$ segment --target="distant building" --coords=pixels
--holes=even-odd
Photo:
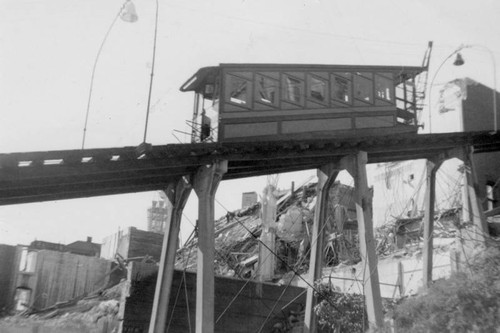
[[[90,236],[86,241],[79,241],[66,245],[35,240],[28,246],[22,245],[12,246],[0,244],[0,309],[23,311],[29,308],[36,309],[41,309],[90,293],[106,286],[110,283],[118,281],[120,276],[113,273],[113,263],[98,257],[100,250],[100,245],[91,242]]]
[[[102,246],[101,257],[112,261],[118,253],[123,259],[139,259],[149,257],[157,261],[160,261],[163,239],[163,235],[155,232],[140,230],[134,227],[131,227],[104,238]]]
[[[58,243],[55,243],[37,240],[33,241],[29,246],[29,250],[48,250],[62,252],[69,252],[75,254],[87,256],[92,256],[99,257],[101,248],[101,244],[93,243],[92,241],[92,237],[87,237],[87,241],[76,241],[72,243],[66,245]]]
[[[66,251],[66,247],[64,244],[48,242],[44,241],[36,240],[32,242],[31,243],[29,247],[32,249],[41,250],[47,250],[58,251],[62,252]]]
[[[16,247],[10,245],[0,244],[0,310],[10,305],[10,293],[13,288],[14,270],[13,268],[14,266],[16,254]]]
[[[148,209],[147,214],[147,220],[148,218],[147,227],[147,231],[159,233],[164,233],[166,226],[168,214],[168,209],[167,209],[165,201],[161,200],[156,201],[152,201],[152,206]]]
[[[100,256],[101,246],[100,244],[94,243],[92,241],[92,237],[87,237],[87,241],[76,241],[67,245],[65,251],[68,252],[75,254],[87,256],[99,257]]]
[[[489,131],[495,130],[494,121],[494,115],[496,110],[497,131],[500,127],[500,93],[496,90],[497,107],[495,111],[493,108],[493,89],[471,79],[467,78],[462,78],[451,81],[443,85],[433,99],[432,110],[432,132]],[[491,209],[500,206],[500,186],[497,185],[500,180],[500,152],[474,154],[474,161],[479,185],[478,192],[480,198],[484,199],[484,209]]]
[[[373,206],[374,210],[374,225],[379,226],[388,222],[403,218],[423,217],[426,174],[426,159],[399,162],[383,163],[369,166],[370,181],[374,188]],[[493,89],[468,78],[463,78],[450,81],[433,90],[431,103],[431,126],[432,133],[483,131],[494,131],[493,94]],[[462,192],[464,175],[463,162],[457,159],[451,159],[442,164],[436,176],[436,210],[442,212],[450,209],[461,208],[463,204]],[[483,209],[488,210],[500,206],[500,152],[474,154],[474,165],[478,180],[478,194],[484,204]],[[497,106],[497,122],[500,122],[500,114]],[[500,93],[496,92],[498,101],[500,101]],[[430,124],[425,124],[428,129]]]

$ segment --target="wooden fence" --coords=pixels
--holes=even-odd
[[[223,277],[215,277],[215,332],[229,332],[233,333],[258,332],[262,327],[262,332],[270,332],[273,326],[279,322],[286,321],[292,311],[299,312],[305,305],[305,289],[298,287],[279,286],[271,284],[260,284],[255,282]],[[121,333],[129,332],[140,333],[148,331],[156,280],[157,268],[152,265],[137,263],[132,263],[129,267],[129,274],[127,290],[122,293],[122,301],[120,305],[120,316],[122,320]],[[196,318],[195,314],[196,300],[196,274],[191,272],[175,271],[173,280],[168,317],[168,332],[187,332],[194,331]]]

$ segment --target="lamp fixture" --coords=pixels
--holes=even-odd
[[[138,20],[138,16],[135,7],[135,5],[129,0],[123,5],[122,10],[120,14],[120,17],[123,21],[132,23],[137,21]]]
[[[461,54],[462,53],[457,52],[456,54],[456,58],[453,64],[456,66],[462,66],[464,64],[464,60]]]
[[[492,91],[493,109],[493,125],[494,129],[492,133],[496,134],[498,130],[497,100],[497,93],[496,70],[496,64],[495,57],[492,51],[488,48],[484,46],[475,44],[469,45],[465,45],[461,45],[446,58],[444,60],[436,70],[430,85],[429,96],[429,101],[431,100],[430,96],[432,89],[433,83],[439,71],[444,64],[447,60],[456,55],[456,57],[453,63],[456,66],[462,66],[465,62],[460,52],[464,49],[471,48],[479,48],[489,53],[492,62],[493,72],[493,87]],[[431,102],[429,102],[429,131],[432,132],[431,125]]]

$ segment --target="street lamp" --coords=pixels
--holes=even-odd
[[[109,35],[115,23],[119,17],[126,22],[134,22],[138,20],[138,16],[136,12],[134,4],[130,0],[126,0],[119,10],[108,29],[101,43],[95,58],[92,71],[90,83],[88,99],[83,132],[82,145],[82,150],[84,149],[87,129],[88,120],[91,102],[95,72],[99,57]]]
[[[489,53],[492,61],[493,67],[493,109],[494,133],[496,133],[498,129],[497,120],[497,101],[496,92],[497,88],[496,79],[496,63],[494,55],[492,51],[488,48],[484,46],[476,44],[470,45],[462,45],[460,46],[446,58],[444,60],[440,65],[436,71],[434,75],[430,85],[429,98],[429,133],[432,133],[431,126],[431,107],[432,103],[431,98],[432,87],[435,79],[439,71],[446,61],[455,55],[456,57],[453,64],[456,66],[462,66],[465,62],[460,51],[467,48],[481,48]],[[463,129],[463,123],[462,126]]]
[[[159,8],[158,4],[158,0],[156,0],[155,24],[155,25],[153,45],[152,56],[152,61],[150,77],[150,83],[149,87],[147,104],[146,113],[145,125],[143,141],[144,146],[146,143],[146,139],[148,126],[148,122],[150,110],[151,97],[152,91],[153,81],[155,62],[156,48],[157,38],[158,16],[158,12]]]

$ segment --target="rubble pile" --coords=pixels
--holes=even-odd
[[[118,318],[120,299],[124,281],[98,294],[86,297],[82,297],[65,302],[58,303],[45,309],[37,311],[31,310],[16,315],[3,318],[0,321],[0,332],[2,327],[6,329],[13,327],[19,328],[24,327],[41,327],[48,328],[52,327],[67,332],[113,332],[118,330],[119,322]]]
[[[400,218],[375,229],[375,236],[377,243],[376,251],[378,255],[382,256],[415,244],[419,245],[423,238],[423,214],[416,217]],[[459,228],[461,208],[452,208],[435,213],[433,238],[451,238],[456,236],[456,232]]]
[[[308,271],[309,261],[309,252],[312,234],[312,229],[316,199],[316,183],[308,183],[292,191],[278,191],[277,208],[277,221],[275,230],[276,240],[276,246],[275,251],[277,255],[275,277],[276,282],[292,270],[298,273],[304,273]],[[262,233],[261,204],[257,203],[250,207],[230,212],[215,221],[215,273],[224,276],[233,276],[246,279],[255,277],[258,267],[259,239]],[[327,246],[325,250],[328,265],[346,264],[360,262],[357,233],[357,227],[352,187],[336,182],[329,193],[328,219],[323,234]],[[177,253],[176,269],[196,270],[197,238],[195,234]]]

